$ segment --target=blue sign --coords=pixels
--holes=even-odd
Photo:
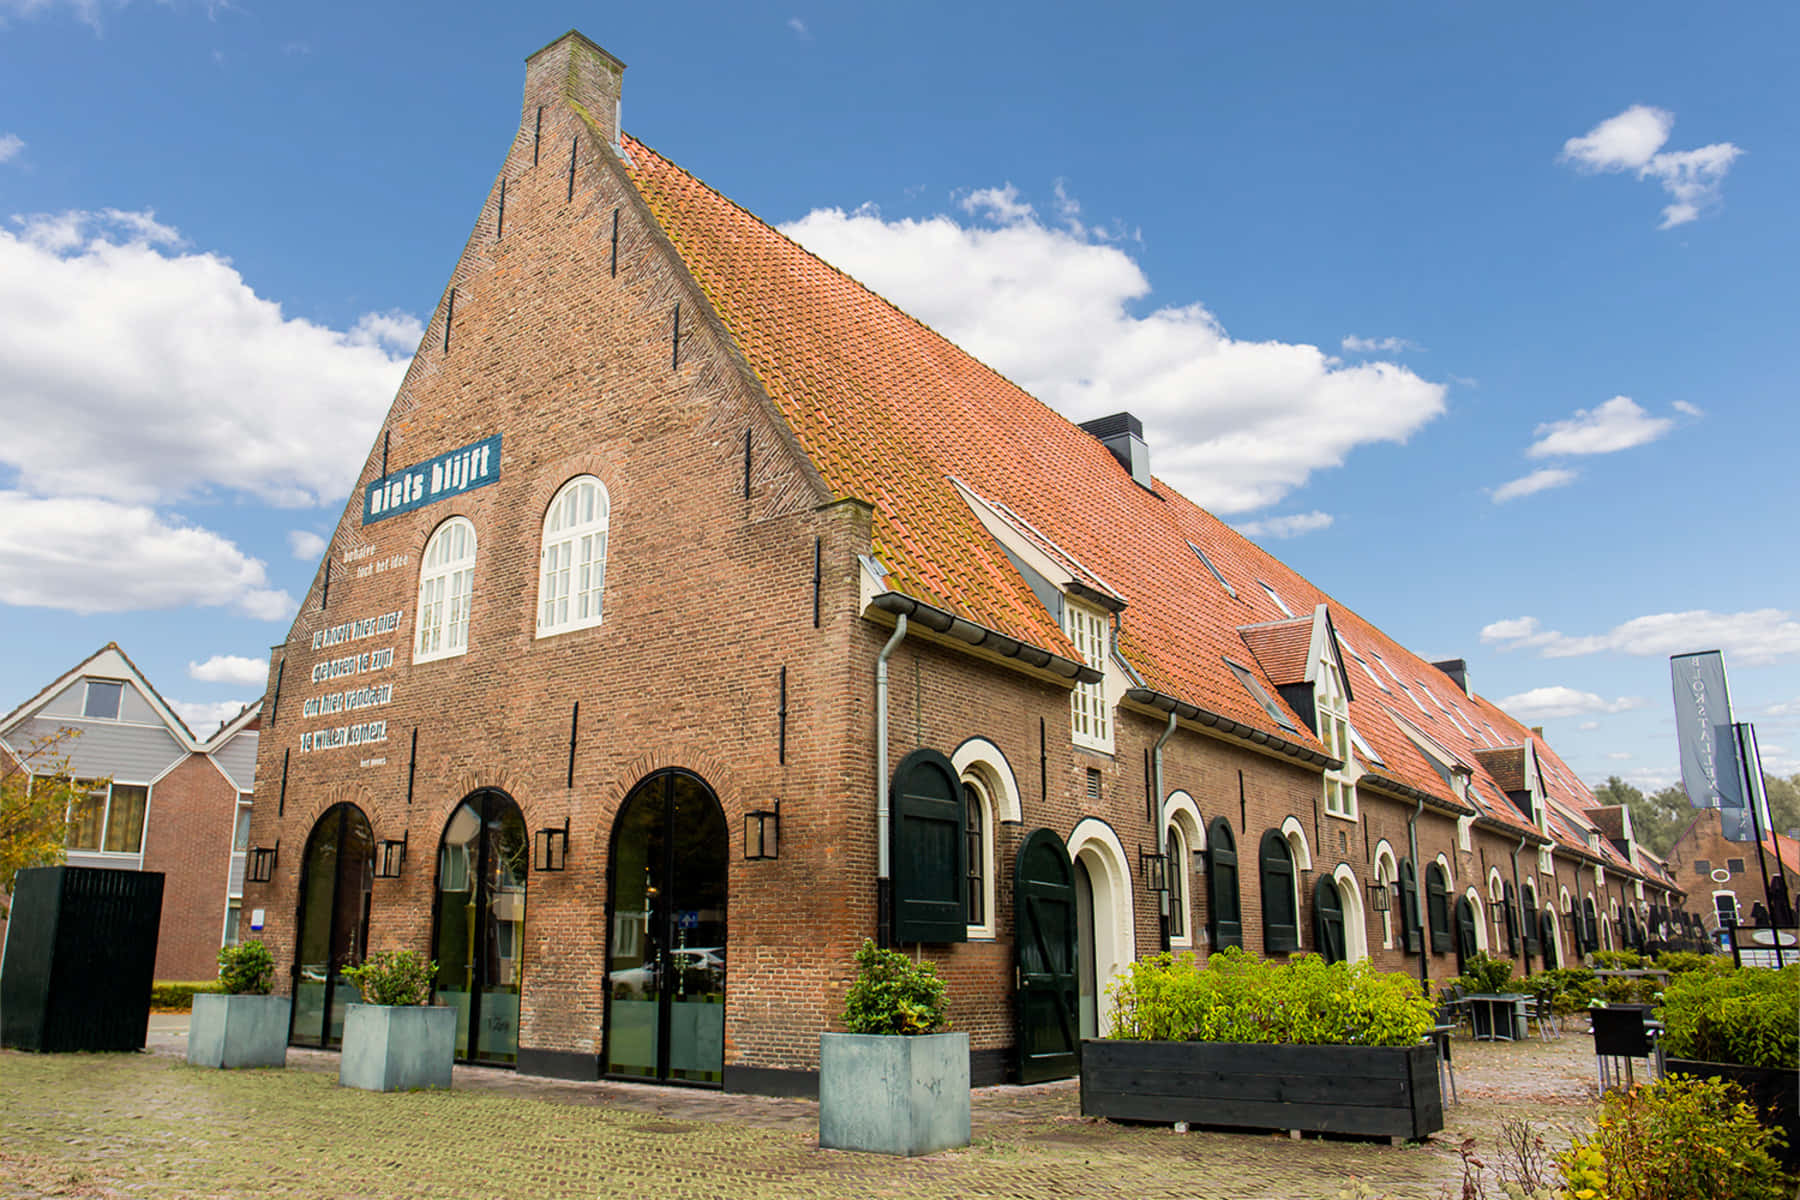
[[[699,914],[697,910],[677,910],[677,928],[685,930],[697,929],[699,925]]]
[[[366,487],[362,524],[367,525],[496,482],[500,475],[501,435],[497,434],[486,439],[445,453],[371,482]]]

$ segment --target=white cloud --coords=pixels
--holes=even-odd
[[[90,498],[35,498],[16,491],[0,491],[0,603],[56,609],[84,614],[165,609],[186,606],[228,606],[259,620],[285,620],[294,612],[294,601],[287,593],[270,587],[264,563],[243,553],[234,543],[216,533],[157,514],[149,508]]]
[[[1596,126],[1584,136],[1567,139],[1559,160],[1588,173],[1634,171],[1640,180],[1656,180],[1673,201],[1663,209],[1662,230],[1695,220],[1702,211],[1719,203],[1722,180],[1743,150],[1732,143],[1717,143],[1685,151],[1660,152],[1672,129],[1675,116],[1667,110],[1636,104]]]
[[[1391,336],[1376,338],[1366,338],[1355,335],[1347,335],[1342,340],[1342,347],[1346,352],[1359,354],[1380,353],[1402,353],[1408,351],[1419,351],[1424,348],[1409,339]]]
[[[1600,727],[1600,722],[1591,720],[1580,723],[1577,727],[1578,731],[1586,732],[1596,730]]]
[[[18,156],[23,150],[26,144],[21,138],[14,134],[9,133],[0,135],[0,163],[8,162]]]
[[[1638,697],[1621,697],[1609,702],[1597,694],[1559,685],[1535,688],[1497,701],[1497,706],[1520,720],[1559,718],[1598,713],[1612,714],[1644,707],[1647,701]]]
[[[1689,402],[1677,400],[1672,406],[1676,411],[1689,416],[1698,418],[1704,415],[1704,410]]]
[[[1653,417],[1627,396],[1616,396],[1591,410],[1577,410],[1572,418],[1541,424],[1534,431],[1540,437],[1527,451],[1527,457],[1538,458],[1558,456],[1607,454],[1649,443],[1666,434],[1674,425],[1673,418]]]
[[[1800,697],[1792,701],[1778,702],[1770,705],[1764,710],[1766,715],[1772,717],[1800,716]]]
[[[810,31],[805,21],[797,16],[789,18],[785,23],[789,29],[801,38],[807,40],[811,39]]]
[[[1766,665],[1786,656],[1800,655],[1800,622],[1789,612],[1770,608],[1736,613],[1720,613],[1704,610],[1649,615],[1631,619],[1602,634],[1575,636],[1541,629],[1537,618],[1525,617],[1492,623],[1481,630],[1481,642],[1500,645],[1502,650],[1535,649],[1542,657],[1561,658],[1608,652],[1636,656],[1666,656],[1702,648],[1722,650],[1728,661],[1747,666]]]
[[[304,530],[293,530],[288,533],[288,542],[293,557],[305,561],[315,560],[321,556],[328,541],[318,534]]]
[[[1445,387],[1388,361],[1344,365],[1314,345],[1232,339],[1212,313],[1199,303],[1133,310],[1152,290],[1140,266],[1118,243],[1125,237],[1066,226],[1077,210],[1065,192],[1057,204],[1062,229],[1045,224],[1011,184],[969,192],[958,201],[971,224],[949,215],[888,221],[875,208],[816,210],[781,230],[935,328],[1075,421],[1129,409],[1144,421],[1156,473],[1202,505],[1225,514],[1274,504],[1318,470],[1340,464],[1355,447],[1372,442],[1401,442],[1444,410]]]
[[[0,229],[0,420],[10,432],[0,443],[0,464],[16,467],[22,487],[43,495],[88,495],[135,503],[163,502],[215,488],[238,490],[276,505],[298,506],[338,502],[348,492],[418,338],[418,321],[404,314],[369,314],[347,333],[283,315],[279,305],[259,297],[224,258],[183,249],[179,234],[147,213],[109,211],[12,218],[17,231]]]
[[[1492,490],[1491,496],[1493,503],[1501,503],[1547,490],[1567,485],[1577,478],[1577,471],[1561,468],[1544,468],[1503,484]]]
[[[1634,757],[1630,752],[1618,751],[1613,752],[1609,752],[1605,755],[1609,760],[1620,761],[1628,761]]]
[[[1332,514],[1316,511],[1269,517],[1237,524],[1235,528],[1246,537],[1288,538],[1328,528],[1334,523]]]
[[[188,661],[187,674],[192,679],[204,682],[233,683],[249,686],[263,686],[267,681],[268,663],[264,660],[232,655],[215,655],[202,662]]]
[[[247,702],[232,700],[213,702],[194,702],[170,700],[169,705],[197,737],[205,739],[217,730],[220,725],[237,717]],[[265,682],[259,678],[258,683]]]

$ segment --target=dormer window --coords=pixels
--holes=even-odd
[[[1314,694],[1319,736],[1330,754],[1346,764],[1341,770],[1327,770],[1324,774],[1325,810],[1327,814],[1353,820],[1357,817],[1357,804],[1354,780],[1354,752],[1345,689],[1337,667],[1327,652],[1318,665]]]
[[[120,681],[87,680],[83,711],[83,717],[93,719],[115,721],[119,719],[124,685]]]
[[[1095,683],[1076,683],[1071,695],[1071,717],[1072,739],[1075,745],[1110,753],[1113,747],[1112,731],[1103,680]],[[1103,614],[1065,598],[1063,609],[1064,630],[1086,665],[1104,673],[1109,650],[1109,640],[1106,620]]]

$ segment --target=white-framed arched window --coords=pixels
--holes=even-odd
[[[610,513],[609,492],[595,476],[581,475],[566,482],[553,499],[545,516],[540,563],[540,586],[536,634],[540,637],[596,626],[602,622]]]
[[[1192,897],[1193,865],[1194,855],[1205,848],[1205,833],[1198,807],[1187,791],[1178,790],[1170,794],[1165,806],[1168,820],[1164,850],[1168,857],[1167,878],[1169,886],[1170,918],[1169,925],[1171,946],[1190,949],[1196,942]]]
[[[1382,945],[1384,949],[1393,949],[1393,911],[1396,905],[1395,890],[1399,876],[1396,859],[1389,843],[1384,839],[1377,844],[1375,855],[1375,881],[1388,895],[1388,907],[1380,910],[1382,929]]]
[[[414,662],[425,662],[463,654],[467,651],[473,576],[478,545],[473,525],[466,518],[452,517],[434,531],[421,558],[414,652]]]
[[[965,811],[964,832],[966,843],[967,880],[965,893],[967,934],[973,938],[992,938],[995,930],[995,810],[989,782],[980,771],[970,770],[961,775]]]

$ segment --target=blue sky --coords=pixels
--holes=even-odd
[[[625,60],[625,128],[900,303],[1078,419],[1125,407],[1145,418],[1156,469],[1421,653],[1468,658],[1478,690],[1538,722],[1586,779],[1665,784],[1676,775],[1666,655],[1714,645],[1725,649],[1739,718],[1757,721],[1767,766],[1800,771],[1800,567],[1794,563],[1797,222],[1792,61],[1800,20],[1792,6],[1090,6],[380,5],[0,0],[0,531],[0,707],[11,707],[98,645],[116,639],[200,723],[257,692],[269,644],[278,640],[516,125],[524,56],[573,25]]]

